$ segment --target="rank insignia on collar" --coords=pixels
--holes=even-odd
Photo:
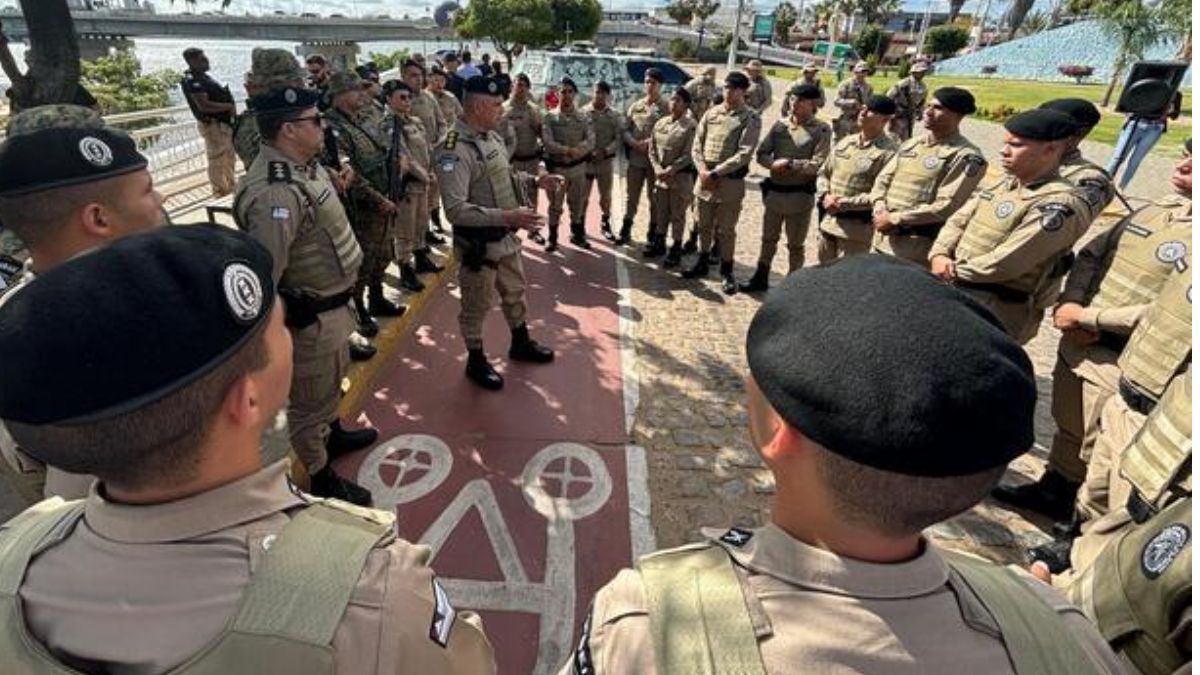
[[[458,139],[458,134],[457,130],[450,130],[446,135],[443,147],[448,150],[454,148]]]
[[[740,528],[732,527],[719,537],[719,541],[737,547],[742,547],[750,541],[754,533],[750,531]]]
[[[291,170],[288,163],[280,161],[272,161],[268,163],[268,178],[269,182],[291,182]]]

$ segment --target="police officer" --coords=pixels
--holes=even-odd
[[[705,252],[710,251],[715,233],[719,247],[723,293],[735,295],[739,287],[733,277],[733,258],[736,241],[736,228],[745,192],[745,178],[749,170],[749,164],[760,137],[761,121],[759,114],[744,103],[750,83],[745,73],[735,72],[726,75],[723,103],[710,109],[699,123],[692,149],[692,156],[699,173],[695,189],[700,237],[700,252],[694,265],[682,273],[683,279],[702,278],[708,275],[708,259]]]
[[[941,550],[923,537],[921,530],[963,512],[982,500],[1010,462],[1032,444],[1036,383],[1031,361],[983,307],[912,265],[882,256],[855,256],[831,265],[803,269],[785,279],[766,299],[750,324],[746,342],[750,374],[747,380],[750,438],[775,476],[777,489],[768,525],[757,529],[704,530],[706,541],[645,556],[596,593],[580,644],[561,673],[741,673],[852,672],[941,674],[1026,672],[1020,664],[1037,658],[1042,673],[1123,673],[1103,638],[1081,613],[1044,583],[971,556]],[[894,359],[897,344],[906,345],[903,364]],[[976,440],[964,453],[960,433]]]
[[[571,78],[563,77],[559,88],[560,98],[558,107],[545,116],[542,139],[547,157],[547,167],[565,179],[565,188],[551,195],[549,207],[549,236],[545,250],[552,252],[557,249],[558,229],[565,199],[570,215],[571,244],[588,250],[591,246],[586,236],[585,220],[590,184],[587,177],[588,163],[595,147],[595,135],[587,114],[579,110],[574,103],[579,90]]]
[[[526,322],[525,281],[521,258],[521,243],[515,234],[520,230],[537,231],[543,220],[530,206],[531,182],[548,191],[562,189],[564,178],[548,173],[535,177],[511,169],[502,139],[494,132],[502,112],[500,85],[492,78],[474,77],[464,84],[464,113],[435,152],[435,167],[441,177],[443,206],[454,229],[454,241],[460,264],[461,309],[459,322],[468,351],[466,376],[481,387],[492,390],[502,389],[504,381],[487,360],[483,347],[482,324],[491,306],[492,288],[499,293],[502,310],[512,332],[510,360],[547,364],[554,359],[554,352],[531,339]]]
[[[531,97],[531,84],[528,76],[522,73],[516,76],[512,95],[504,105],[504,118],[508,123],[514,134],[514,144],[510,151],[510,160],[514,169],[536,175],[542,156],[541,144],[542,126],[542,115]]]
[[[253,48],[251,58],[251,71],[247,74],[245,82],[246,91],[250,99],[278,87],[304,87],[305,71],[299,65],[291,52],[285,49],[263,48]],[[234,119],[233,142],[235,152],[245,167],[249,167],[257,155],[261,142],[254,111],[248,107]]]
[[[1000,153],[1005,175],[977,192],[976,196],[949,219],[934,243],[929,256],[931,272],[951,282],[993,311],[1014,340],[1024,344],[1035,336],[1041,322],[1047,294],[1056,295],[1068,265],[1063,261],[1089,226],[1087,205],[1075,194],[1074,186],[1059,177],[1058,168],[1068,139],[1075,131],[1074,121],[1064,113],[1048,110],[1031,110],[1014,115],[1005,122],[1005,143]]]
[[[837,94],[834,105],[842,111],[840,115],[833,125],[836,138],[840,139],[858,131],[857,126],[858,114],[873,94],[873,89],[866,79],[870,71],[870,66],[863,61],[859,61],[853,68],[853,76],[840,84],[837,90]]]
[[[758,59],[748,61],[745,71],[750,83],[746,93],[746,105],[761,115],[771,104],[773,99],[770,82],[763,72],[763,65]]]
[[[339,154],[345,157],[356,174],[347,191],[347,205],[355,235],[362,250],[363,258],[354,290],[354,300],[360,325],[372,325],[375,317],[394,317],[402,315],[407,309],[388,300],[383,291],[384,273],[393,256],[393,242],[395,238],[395,218],[400,208],[390,196],[387,175],[387,163],[396,153],[382,134],[379,121],[363,117],[361,113],[370,104],[356,73],[339,71],[330,78],[329,93],[333,104],[324,119],[336,129]],[[402,278],[403,287],[417,291],[415,276]],[[363,290],[367,291],[368,299],[364,304]]]
[[[462,112],[462,106],[459,100],[452,92],[447,90],[447,83],[452,75],[436,67],[428,75],[428,90],[436,100],[449,129]]]
[[[329,464],[329,459],[370,446],[378,438],[375,429],[347,430],[336,416],[341,384],[348,366],[346,344],[355,322],[349,305],[363,256],[327,169],[316,161],[325,142],[317,106],[319,94],[312,90],[283,87],[259,96],[253,103],[264,143],[257,158],[239,182],[234,204],[234,217],[239,227],[263,243],[274,259],[272,276],[287,304],[287,322],[293,341],[294,374],[289,395],[288,421],[293,449],[310,475],[312,493],[368,506],[372,497],[367,490],[339,476]]]
[[[796,80],[793,85],[807,84],[816,87],[820,94],[816,104],[814,114],[825,107],[826,101],[823,89],[820,81],[816,76],[819,70],[815,64],[809,63],[803,67],[801,77]],[[789,97],[785,97],[781,105],[780,114],[780,118],[786,118],[791,114]]]
[[[627,152],[626,183],[626,203],[621,230],[617,242],[623,244],[630,244],[632,225],[638,210],[644,188],[648,203],[654,204],[654,173],[648,157],[650,137],[657,121],[668,114],[668,104],[661,94],[664,78],[657,68],[648,68],[644,75],[645,96],[631,103],[626,114],[626,125],[623,138]],[[653,231],[656,225],[652,222],[648,232]]]
[[[653,214],[652,221],[658,228],[652,235],[654,250],[665,250],[668,223],[671,231],[672,244],[662,265],[667,268],[677,267],[681,261],[686,214],[691,203],[696,172],[691,153],[697,123],[688,113],[693,104],[689,91],[685,88],[677,88],[670,100],[670,115],[657,121],[651,136],[649,156],[655,175],[656,198],[651,203]]]
[[[0,305],[20,294],[33,279],[75,257],[124,237],[158,227],[162,222],[162,196],[155,190],[146,158],[138,152],[134,140],[123,131],[106,126],[96,112],[79,106],[62,104],[37,107],[17,113],[8,124],[6,139],[0,146],[0,220],[25,243],[29,256],[8,287],[0,292]],[[71,499],[85,497],[94,477],[70,473],[57,466],[46,467],[16,447],[0,424],[0,454],[21,478],[22,488],[34,500],[43,494]]]
[[[717,70],[716,66],[710,65],[703,69],[700,76],[692,79],[684,85],[692,101],[690,110],[694,120],[699,121],[715,101],[720,92],[715,82]]]
[[[448,128],[448,122],[444,117],[437,100],[426,88],[426,79],[425,70],[417,61],[405,61],[401,70],[404,81],[415,92],[411,102],[411,114],[421,120],[428,141],[432,146],[441,141]],[[437,234],[443,231],[440,220],[440,203],[435,172],[431,177],[431,183],[427,186],[426,195],[428,203],[424,216],[431,222],[433,228],[426,228],[425,243],[435,245],[444,243],[444,239]]]
[[[928,252],[945,221],[965,204],[986,173],[987,163],[978,148],[961,135],[959,129],[962,119],[975,111],[974,97],[966,90],[955,87],[944,87],[935,91],[922,119],[926,134],[902,143],[896,154],[878,175],[871,193],[873,208],[872,224],[876,231],[872,245],[874,251],[897,256],[924,266],[928,264]]]
[[[793,87],[787,97],[791,104],[791,116],[775,123],[764,137],[757,150],[756,161],[771,173],[762,183],[764,211],[762,237],[759,257],[754,275],[739,287],[744,292],[767,291],[769,274],[781,233],[786,230],[789,274],[803,266],[805,241],[813,211],[817,173],[828,156],[832,134],[831,126],[813,116],[821,92],[813,85],[801,84]]]
[[[333,71],[324,55],[319,53],[314,53],[305,58],[305,66],[308,73],[308,85],[319,93],[318,104],[319,111],[324,112],[332,106],[331,98],[328,94],[329,79],[332,75]]]
[[[188,68],[181,83],[182,92],[197,122],[197,127],[206,147],[208,174],[214,197],[221,197],[233,192],[236,156],[233,147],[233,121],[236,114],[236,105],[228,87],[218,83],[209,75],[210,63],[202,49],[191,47],[182,52]]]
[[[1094,221],[1104,210],[1115,196],[1116,190],[1111,178],[1104,169],[1084,158],[1079,149],[1079,145],[1099,122],[1102,115],[1092,102],[1077,98],[1066,98],[1048,101],[1040,105],[1039,108],[1057,110],[1069,115],[1077,122],[1078,130],[1069,141],[1068,152],[1064,156],[1060,172],[1064,179],[1072,183],[1089,207],[1090,219]]]
[[[917,121],[922,117],[928,91],[923,81],[928,70],[928,65],[923,61],[918,61],[912,65],[909,76],[903,78],[887,90],[887,97],[895,102],[897,109],[889,128],[892,133],[902,141],[911,139]]]
[[[1037,482],[1020,486],[999,486],[993,497],[1013,506],[1038,512],[1060,521],[1071,519],[1076,493],[1084,479],[1096,436],[1100,412],[1106,400],[1117,392],[1120,374],[1116,362],[1137,322],[1187,252],[1191,236],[1191,153],[1176,164],[1171,182],[1176,195],[1137,211],[1096,237],[1080,250],[1053,313],[1055,327],[1062,331],[1054,372],[1051,409],[1056,426],[1046,470]]]
[[[399,144],[402,150],[392,152],[393,160],[399,159],[400,153],[407,154],[408,162],[398,162],[395,171],[400,172],[407,166],[408,172],[402,176],[395,174],[394,179],[402,178],[404,182],[404,198],[398,203],[396,252],[402,276],[416,279],[416,275],[440,272],[444,268],[434,262],[426,237],[429,226],[429,214],[427,192],[434,173],[432,163],[432,146],[421,120],[412,114],[412,101],[422,93],[420,89],[414,89],[403,81],[391,80],[383,88],[390,113],[383,122],[382,136],[393,144]],[[417,282],[423,288],[425,284]]]
[[[588,180],[585,201],[591,195],[593,182],[597,185],[601,212],[601,230],[606,239],[614,242],[616,238],[611,227],[612,192],[615,158],[623,140],[624,124],[624,116],[609,105],[611,90],[610,84],[602,80],[594,85],[592,104],[587,110],[587,116],[593,132],[594,142],[592,153],[587,169]]]
[[[850,255],[869,252],[873,235],[870,193],[877,175],[895,154],[898,144],[886,131],[887,124],[895,113],[895,103],[887,97],[873,95],[859,114],[858,122],[859,132],[838,141],[818,174],[816,199],[822,218],[819,224],[820,239],[818,249],[818,261],[825,262]]]
[[[0,349],[8,356],[0,366],[0,415],[25,448],[44,461],[97,475],[100,483],[85,501],[50,500],[28,510],[0,528],[5,630],[0,636],[0,671],[11,673],[60,672],[402,672],[412,669],[425,673],[495,672],[492,653],[477,615],[456,612],[428,566],[429,549],[397,539],[393,513],[363,509],[335,500],[315,500],[288,483],[286,459],[263,466],[258,441],[288,397],[292,346],[274,284],[272,254],[247,235],[214,224],[171,227],[130,237],[54,268],[0,310]]]

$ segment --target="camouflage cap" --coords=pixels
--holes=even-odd
[[[328,86],[328,95],[332,98],[349,91],[356,91],[362,89],[362,84],[361,80],[357,74],[351,71],[336,71],[330,78]]]
[[[83,106],[64,104],[49,104],[25,110],[10,118],[6,130],[6,135],[10,137],[32,133],[46,128],[101,128],[106,125],[97,111]]]
[[[305,70],[301,68],[293,54],[287,50],[275,48],[254,48],[251,56],[252,62],[251,71],[247,80],[249,84],[267,89],[288,85],[296,85],[303,81],[307,74]]]

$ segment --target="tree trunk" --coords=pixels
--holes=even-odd
[[[966,0],[950,0],[949,5],[949,15],[947,23],[952,25],[964,6]]]
[[[29,30],[29,48],[26,58],[28,68],[24,74],[20,73],[8,49],[7,40],[0,46],[0,64],[14,84],[11,91],[13,112],[45,104],[70,102],[74,100],[81,72],[78,40],[66,0],[21,0],[20,5]]]
[[[1126,53],[1122,50],[1115,61],[1112,75],[1104,96],[1100,105],[1103,108],[1108,108],[1118,83],[1123,75],[1126,66],[1127,58]]]
[[[1181,42],[1176,54],[1176,60],[1191,62],[1192,50],[1192,31],[1189,29]]]

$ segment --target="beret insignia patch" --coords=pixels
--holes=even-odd
[[[719,541],[737,547],[742,547],[750,541],[754,533],[734,526],[719,537]]]
[[[434,612],[429,631],[429,638],[443,648],[448,647],[450,636],[456,617],[456,612],[451,604],[447,594],[435,578],[432,583],[435,602]]]
[[[1008,200],[1005,200],[996,205],[994,212],[995,216],[1000,219],[1005,219],[1012,215],[1015,210],[1015,206],[1013,202]]]
[[[263,295],[261,281],[255,272],[244,263],[236,262],[227,266],[223,274],[223,287],[227,303],[235,319],[243,323],[251,323],[259,317],[263,304]]]
[[[1041,225],[1042,229],[1047,232],[1055,232],[1062,228],[1068,218],[1074,215],[1074,210],[1069,206],[1065,204],[1052,203],[1038,206],[1042,214]]]
[[[1163,263],[1172,264],[1181,259],[1186,253],[1186,244],[1181,241],[1175,240],[1162,243],[1156,248],[1155,257]]]
[[[298,98],[296,93],[294,89],[289,88],[284,91],[284,98],[287,103],[291,104],[295,104]]]
[[[1186,525],[1176,523],[1168,526],[1147,543],[1142,552],[1141,561],[1142,571],[1148,579],[1156,579],[1169,567],[1188,543],[1190,539],[1190,530]]]
[[[111,148],[103,141],[92,136],[86,136],[79,141],[79,149],[84,159],[94,166],[102,168],[111,165],[114,159]]]

